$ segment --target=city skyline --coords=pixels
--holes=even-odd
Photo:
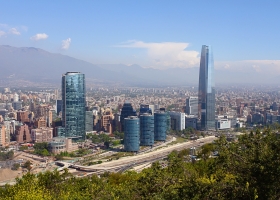
[[[122,1],[117,3],[112,1],[98,2],[87,2],[82,4],[74,2],[69,2],[65,5],[61,3],[53,2],[46,4],[42,2],[6,2],[1,3],[2,7],[0,26],[0,45],[9,45],[18,47],[29,46],[41,48],[54,53],[59,53],[87,61],[96,64],[121,64],[128,65],[137,64],[145,68],[167,69],[174,68],[199,68],[200,47],[202,43],[212,44],[215,51],[215,69],[230,74],[238,80],[239,74],[250,73],[255,80],[259,74],[276,77],[280,75],[280,63],[278,53],[278,37],[280,29],[276,21],[279,17],[278,8],[279,2],[275,1],[266,2],[256,1],[252,4],[244,1],[226,2],[177,2],[176,4],[165,1],[141,2],[132,2]],[[35,11],[26,13],[27,8]],[[63,9],[63,15],[57,14]],[[49,10],[53,11],[50,16]]]
[[[280,62],[278,49],[280,26],[278,22],[280,1],[273,0],[266,2],[260,0],[250,1],[209,1],[205,0],[193,1],[144,0],[140,1],[121,0],[87,1],[0,1],[0,193],[1,199],[60,199],[111,199],[275,199],[280,198],[279,176],[280,116]]]

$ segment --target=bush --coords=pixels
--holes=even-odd
[[[6,160],[13,159],[14,153],[13,151],[10,151],[6,152],[0,152],[0,161],[5,161]]]
[[[14,170],[18,170],[20,166],[20,164],[18,163],[14,163],[11,169]]]
[[[22,146],[18,148],[20,149],[18,150],[23,151],[28,149],[28,147],[26,146]]]

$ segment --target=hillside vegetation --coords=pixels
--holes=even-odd
[[[202,158],[198,161],[189,161],[188,151],[184,150],[180,152],[173,151],[168,157],[168,167],[164,168],[158,163],[154,163],[151,168],[146,169],[139,173],[133,172],[105,174],[101,177],[94,176],[86,178],[77,178],[73,177],[66,171],[60,175],[57,171],[44,173],[37,176],[28,173],[13,186],[7,185],[0,190],[0,199],[76,199],[176,199],[195,199],[200,200],[207,199],[237,199],[241,200],[262,199],[280,199],[280,140],[275,133],[268,129],[262,132],[258,131],[240,137],[238,142],[229,143],[223,136],[212,145],[205,145],[202,149],[199,155]],[[209,157],[212,151],[218,151],[220,155],[214,158]]]

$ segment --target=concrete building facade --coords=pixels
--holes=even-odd
[[[47,142],[51,140],[52,140],[53,136],[53,128],[41,127],[42,128],[32,129],[31,132],[31,137],[32,141],[36,143],[37,142]]]
[[[31,140],[31,136],[28,126],[25,124],[20,124],[15,127],[15,133],[13,138],[19,143],[24,143],[33,141]]]

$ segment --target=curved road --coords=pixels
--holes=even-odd
[[[190,141],[173,145],[144,154],[127,157],[120,158],[119,160],[116,160],[99,164],[90,166],[86,166],[78,165],[73,164],[71,167],[75,168],[79,168],[85,170],[91,170],[89,171],[96,170],[110,170],[119,169],[126,166],[130,165],[134,165],[142,163],[155,161],[155,160],[164,158],[166,156],[174,150],[180,150],[188,148],[200,146],[202,144],[206,143],[210,143],[217,139],[215,136],[211,136],[203,138],[196,140],[198,141]]]

